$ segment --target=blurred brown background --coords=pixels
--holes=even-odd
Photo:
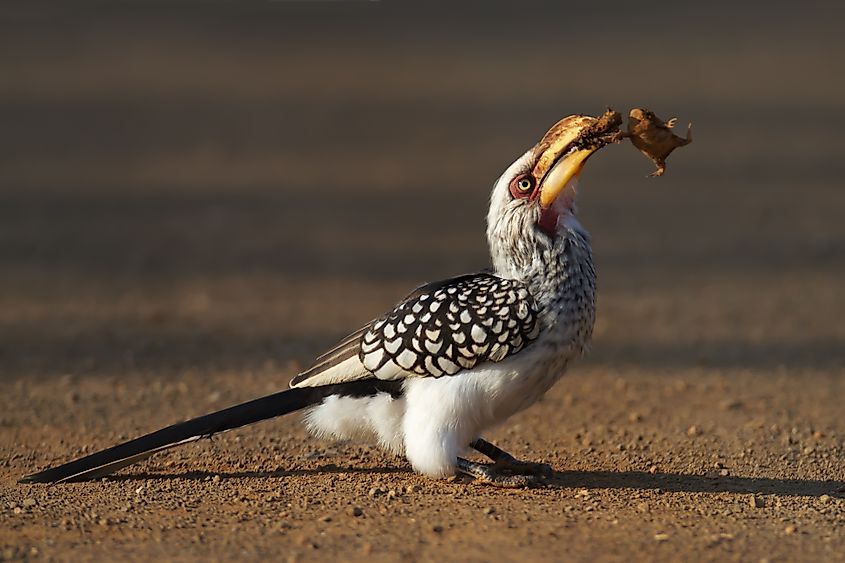
[[[845,362],[845,229],[844,74],[845,46],[838,37],[842,8],[806,5],[781,14],[767,3],[686,7],[674,2],[638,8],[623,3],[600,8],[488,3],[402,8],[379,2],[153,3],[47,6],[22,2],[3,5],[0,21],[0,376],[14,379],[38,376],[238,370],[306,362],[326,345],[373,317],[420,283],[486,266],[484,219],[490,186],[501,171],[562,115],[644,106],[695,125],[695,144],[674,153],[664,179],[644,179],[652,165],[628,146],[611,148],[592,161],[582,181],[582,222],[592,231],[600,278],[600,312],[593,351],[583,365],[671,370],[697,366],[840,370]]]

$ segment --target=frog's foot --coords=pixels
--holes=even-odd
[[[663,175],[665,171],[666,167],[665,161],[654,161],[657,166],[657,169],[646,177],[658,177]]]

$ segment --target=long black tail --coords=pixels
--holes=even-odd
[[[297,388],[286,390],[173,425],[56,467],[20,478],[19,483],[52,483],[95,479],[147,458],[157,452],[215,434],[293,412],[318,403],[328,396],[335,395],[362,397],[384,392],[395,396],[401,393],[401,382],[374,380],[370,379],[324,386]]]

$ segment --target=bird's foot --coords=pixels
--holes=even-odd
[[[477,482],[503,488],[522,488],[542,486],[545,480],[543,476],[534,473],[528,474],[501,473],[495,465],[489,465],[470,461],[463,458],[458,458],[456,466],[459,472],[474,477]]]
[[[674,118],[671,118],[665,123],[666,127],[671,128],[673,128],[677,122],[677,117],[672,117]]]
[[[470,445],[475,450],[491,459],[494,463],[492,467],[495,470],[501,470],[521,475],[532,475],[540,477],[548,477],[552,476],[554,472],[552,467],[547,464],[523,461],[515,458],[515,457],[480,437]]]

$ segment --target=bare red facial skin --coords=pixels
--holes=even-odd
[[[532,174],[523,174],[513,179],[509,185],[509,189],[512,196],[516,199],[526,199],[533,201],[540,197],[540,188]],[[542,209],[538,223],[538,227],[549,236],[554,237],[557,229],[557,223],[559,214],[554,208]],[[527,180],[530,184],[530,186],[523,181]],[[523,182],[523,187],[520,187],[520,182]]]
[[[534,200],[539,194],[538,188],[535,178],[530,174],[522,174],[512,180],[509,185],[509,189],[512,196],[516,199],[527,199]],[[521,187],[521,183],[526,185],[528,187]]]
[[[540,229],[552,238],[556,235],[558,220],[560,215],[553,205],[552,207],[541,210],[541,214],[537,224]]]

